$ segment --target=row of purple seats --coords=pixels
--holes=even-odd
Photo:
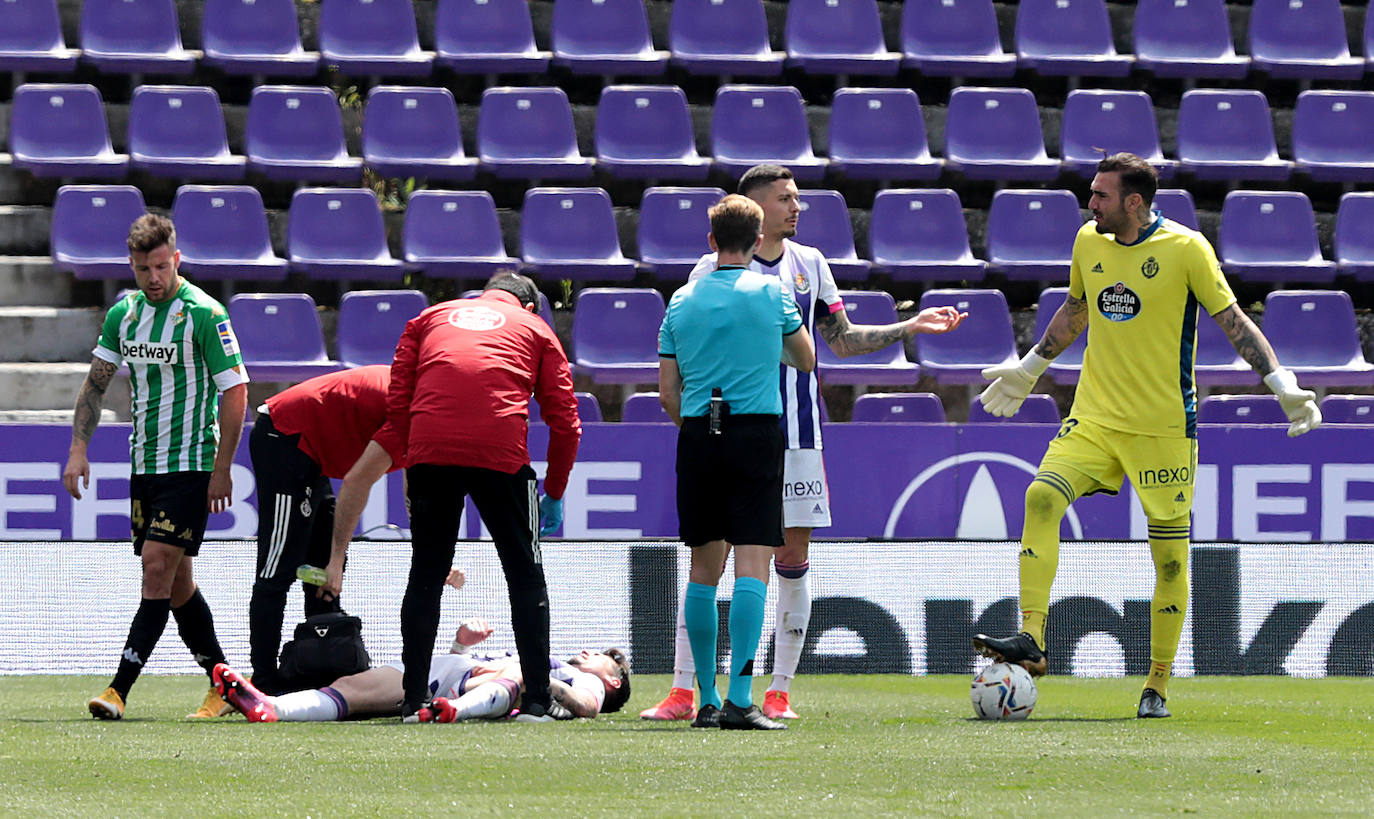
[[[1275,396],[1266,394],[1256,395],[1218,395],[1208,396],[1199,403],[1198,420],[1202,423],[1243,424],[1287,424],[1288,420]],[[1327,395],[1321,400],[1320,405],[1324,423],[1374,423],[1374,395]]]
[[[868,393],[856,397],[851,421],[858,422],[938,423],[947,420],[940,398],[932,393]],[[1214,395],[1205,397],[1199,404],[1198,419],[1200,423],[1247,423],[1288,424],[1276,396],[1265,395]],[[1320,403],[1324,423],[1374,423],[1374,395],[1327,395]],[[1005,421],[1045,423],[1057,423],[1061,420],[1055,403],[1049,395],[1031,394],[1012,420],[989,415],[976,400],[971,404],[968,419],[970,423]],[[624,420],[630,420],[631,400],[626,400]],[[657,393],[632,396],[646,395],[657,405]],[[648,401],[642,399],[634,405],[647,407]],[[633,420],[657,420],[637,417]]]

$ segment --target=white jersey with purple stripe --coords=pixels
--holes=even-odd
[[[755,256],[748,266],[750,270],[767,275],[777,275],[795,300],[807,331],[815,339],[815,321],[818,315],[830,315],[844,309],[835,280],[822,253],[815,248],[784,239],[782,256],[775,260],[767,261]],[[816,374],[803,372],[780,364],[780,388],[783,405],[783,427],[788,449],[823,449],[819,406],[820,396]],[[690,282],[717,269],[717,254],[711,252],[700,259],[689,276]]]
[[[512,662],[518,663],[518,656],[513,653],[489,655],[459,654],[450,653],[434,655],[431,660],[429,687],[432,696],[458,697],[465,693],[468,679],[480,669]],[[581,670],[562,660],[550,658],[550,677],[593,696],[599,711],[604,701],[606,690],[600,678],[593,674]],[[391,662],[390,666],[403,670],[403,664]]]

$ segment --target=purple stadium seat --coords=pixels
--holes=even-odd
[[[551,328],[555,326],[555,320],[549,300],[541,290],[539,293],[539,303],[538,314]],[[480,296],[485,291],[480,289],[471,289],[463,292],[459,298],[475,298]]]
[[[1293,282],[1330,282],[1335,276],[1335,264],[1322,258],[1318,243],[1313,209],[1306,193],[1296,192],[1232,191],[1226,197],[1222,205],[1218,249],[1223,271],[1247,281]]]
[[[1369,424],[1374,423],[1374,395],[1328,395],[1319,403],[1323,418],[1323,423],[1350,423]]]
[[[314,300],[308,294],[298,293],[274,294],[235,294],[228,305],[230,317],[240,342],[242,356],[250,378],[257,382],[295,382],[342,369],[340,362],[328,359],[321,325]]]
[[[403,231],[403,248],[406,263],[436,277],[488,277],[502,269],[517,269],[520,260],[507,256],[494,201],[487,191],[442,191],[426,190],[413,193],[408,202]]]
[[[768,33],[768,25],[762,0],[676,0],[672,5],[669,29],[669,39],[672,61],[690,74],[760,76],[776,76],[781,73],[785,54],[771,50]]]
[[[1199,423],[1222,424],[1289,424],[1288,420],[1276,396],[1267,394],[1246,395],[1211,395],[1206,397],[1199,403],[1197,419]]]
[[[1015,415],[1009,418],[991,415],[983,409],[980,398],[976,398],[971,402],[967,419],[967,423],[1036,423],[1059,424],[1061,420],[1056,402],[1049,394],[1034,393],[1027,396]]]
[[[1198,384],[1207,386],[1216,385],[1255,385],[1260,383],[1260,377],[1249,364],[1242,359],[1218,323],[1199,307],[1197,326],[1197,340],[1195,350],[1195,376]]]
[[[792,0],[787,5],[785,32],[789,67],[799,67],[810,74],[893,76],[899,70],[902,55],[886,50],[877,0]]]
[[[302,188],[295,191],[290,208],[288,227],[288,253],[292,270],[320,278],[373,280],[380,279],[399,279],[403,273],[403,264],[390,255],[381,212],[374,191],[364,188]]]
[[[860,422],[944,423],[946,419],[944,409],[939,397],[931,393],[866,393],[858,396],[855,401],[851,421]]]
[[[1200,179],[1282,181],[1289,177],[1293,164],[1278,157],[1269,105],[1263,93],[1257,90],[1195,90],[1183,93],[1178,114],[1178,153],[1181,169]]]
[[[215,67],[230,75],[314,76],[319,66],[319,52],[305,52],[302,47],[295,3],[291,0],[205,0],[202,21],[203,64]]]
[[[1153,208],[1162,212],[1165,217],[1194,230],[1198,229],[1196,210],[1192,195],[1189,191],[1181,189],[1161,189],[1156,190],[1153,202]]]
[[[1229,22],[1224,0],[1138,0],[1134,19],[1134,45],[1137,67],[1158,77],[1219,78],[1241,79],[1248,73],[1251,58],[1236,55],[1230,34]]]
[[[583,424],[590,423],[601,423],[603,419],[599,403],[595,395],[587,392],[574,392],[579,419]],[[542,423],[542,414],[539,402],[532,396],[528,406],[528,422],[533,423]]]
[[[1352,192],[1342,196],[1337,212],[1333,246],[1338,272],[1352,276],[1361,281],[1374,281],[1374,232],[1369,229],[1374,223],[1374,193],[1362,193]]]
[[[1012,279],[1048,281],[1067,281],[1073,243],[1078,230],[1085,221],[1073,193],[1062,190],[1002,190],[995,193],[988,213],[987,246],[989,268]]]
[[[541,188],[529,189],[525,196],[521,222],[521,251],[526,267],[551,277],[587,280],[631,280],[635,272],[634,263],[623,256],[610,199],[602,188]]]
[[[199,279],[228,279],[283,280],[287,273],[287,262],[274,254],[263,202],[257,189],[246,186],[214,186],[186,185],[178,188],[171,214],[177,228],[177,244],[182,256],[181,269]]]
[[[643,0],[554,0],[552,26],[553,61],[577,74],[662,75],[666,67],[669,52],[654,49],[647,14]]]
[[[1374,383],[1374,367],[1364,357],[1350,295],[1343,291],[1276,290],[1269,293],[1265,301],[1263,332],[1271,343],[1282,365],[1294,371],[1304,385],[1365,385]]]
[[[1374,146],[1368,137],[1374,132],[1374,91],[1306,91],[1299,94],[1294,111],[1292,141],[1296,169],[1316,181],[1339,182],[1374,182]]]
[[[864,385],[869,384],[892,385],[914,385],[920,376],[920,367],[906,358],[904,343],[895,343],[876,351],[855,356],[841,358],[832,351],[828,343],[819,338],[815,340],[817,351],[817,371],[823,383]],[[839,291],[850,323],[885,325],[899,321],[894,299],[886,291]]]
[[[901,29],[904,67],[917,69],[923,75],[969,77],[1009,77],[1015,72],[1016,56],[1003,51],[994,7],[991,0],[907,0],[903,3]]]
[[[127,155],[113,153],[100,93],[90,84],[23,84],[15,90],[9,126],[9,145],[14,167],[26,170],[35,176],[54,177],[122,178],[127,172],[129,159]]]
[[[712,115],[712,150],[715,166],[736,177],[754,165],[765,163],[779,164],[790,169],[799,181],[818,181],[824,177],[827,160],[815,157],[812,151],[809,127],[801,95],[793,86],[722,85],[718,90]]]
[[[802,190],[800,196],[801,214],[798,221],[796,241],[817,248],[823,253],[836,280],[860,282],[867,278],[871,262],[858,258],[855,250],[853,229],[847,204],[842,194],[832,190]]]
[[[1018,67],[1031,69],[1042,75],[1069,76],[1124,77],[1130,72],[1134,59],[1131,55],[1119,55],[1114,47],[1110,21],[1104,0],[1023,0],[1018,4],[1015,35]]]
[[[1047,371],[1056,384],[1076,384],[1080,377],[1088,333],[1086,328],[1071,345],[1060,353],[1052,362]],[[1054,314],[1064,304],[1068,291],[1068,287],[1052,287],[1043,289],[1036,306],[1035,325],[1032,335],[1033,343],[1038,343],[1043,336]]]
[[[336,339],[340,361],[344,366],[352,367],[392,363],[396,347],[407,322],[429,306],[428,298],[418,290],[356,290],[344,293],[340,301]]]
[[[671,419],[660,402],[658,392],[636,392],[627,397],[623,406],[621,420],[626,423],[671,423]]]
[[[80,32],[82,58],[103,72],[125,74],[146,72],[166,74],[188,74],[195,69],[195,57],[182,46],[175,0],[85,0],[81,5]]]
[[[428,87],[375,86],[368,94],[362,133],[363,160],[368,166],[384,177],[429,179],[451,181],[469,181],[475,177],[477,160],[466,156],[463,149],[457,108],[452,93],[445,87]]]
[[[709,172],[710,161],[699,156],[696,149],[694,133],[685,95],[675,86],[616,85],[603,88],[597,111],[595,135],[598,165],[620,179],[677,179],[693,181],[704,180]]]
[[[638,242],[640,266],[653,273],[660,279],[685,279],[700,258],[710,252],[706,237],[710,230],[707,210],[726,195],[721,188],[651,187],[644,191],[639,209]]]
[[[503,87],[488,89],[482,94],[478,118],[477,146],[482,167],[500,178],[531,179],[585,179],[591,177],[594,161],[579,154],[570,104],[562,88]]]
[[[543,73],[547,70],[551,54],[536,48],[528,3],[524,0],[439,0],[436,11],[434,33],[438,62],[460,73],[478,74],[513,73]]]
[[[1161,179],[1172,179],[1178,162],[1165,159],[1161,151],[1154,108],[1149,95],[1140,91],[1072,90],[1066,100],[1062,117],[1060,157],[1064,169],[1088,178],[1094,176],[1102,156],[1101,149],[1111,153],[1126,151],[1146,159],[1156,168]]]
[[[72,271],[78,279],[132,278],[126,241],[131,223],[147,212],[140,189],[130,186],[70,185],[59,188],[53,204],[50,251],[57,272]]]
[[[589,376],[594,383],[656,383],[658,378],[658,334],[665,312],[664,298],[655,289],[587,288],[578,292],[575,299],[572,336],[574,374]]]
[[[337,65],[344,73],[384,75],[427,76],[431,70],[434,53],[420,49],[414,7],[411,0],[321,0],[318,33],[323,63]]]
[[[61,27],[56,0],[7,0],[0,4],[0,71],[26,71],[65,72],[74,70],[80,51],[66,47]]]
[[[934,289],[923,292],[920,301],[920,309],[949,305],[969,314],[957,330],[948,334],[918,336],[917,342],[922,370],[934,375],[938,383],[982,384],[981,370],[987,367],[1015,362],[1018,358],[1010,315],[1005,296],[1000,290],[948,289]]]
[[[1366,70],[1374,69],[1374,15],[1366,14],[1362,41],[1363,43],[1363,50],[1362,52],[1365,56]]]
[[[945,155],[947,167],[971,179],[1047,181],[1059,175],[1059,162],[1047,157],[1042,132],[1038,105],[1033,94],[1024,88],[986,88],[958,87],[951,92],[945,134]]]
[[[228,147],[224,115],[217,92],[211,87],[142,85],[135,89],[129,111],[128,140],[132,167],[156,176],[221,181],[240,181],[245,175],[245,157],[231,154]]]
[[[896,181],[931,180],[939,177],[943,163],[930,155],[919,99],[913,90],[903,88],[842,88],[834,94],[830,121],[829,144],[830,168],[852,179],[875,179]]]
[[[362,160],[348,155],[343,132],[342,117],[338,101],[333,91],[327,87],[264,85],[255,88],[250,96],[245,139],[248,168],[269,178],[302,182],[333,182],[357,184],[361,176]]]
[[[1277,78],[1360,79],[1364,72],[1364,59],[1350,56],[1343,11],[1339,0],[1254,0],[1250,17],[1249,40],[1252,63],[1255,68]]]
[[[877,192],[870,221],[870,246],[875,270],[891,274],[896,281],[978,281],[984,278],[985,263],[973,257],[970,250],[968,233],[958,193],[949,189],[890,189]]]

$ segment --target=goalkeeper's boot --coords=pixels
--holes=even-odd
[[[1047,672],[1047,656],[1028,632],[1022,632],[1012,637],[1004,638],[993,638],[981,633],[974,636],[972,642],[974,649],[983,655],[1004,662],[1018,664],[1025,668],[1033,677],[1044,676]]]
[[[1166,718],[1171,717],[1171,713],[1165,705],[1166,698],[1151,688],[1145,688],[1142,693],[1139,704],[1137,718]]]
[[[720,728],[720,709],[715,706],[708,703],[702,706],[691,723],[691,728]]]
[[[212,669],[212,679],[222,698],[247,718],[251,722],[277,722],[278,718],[275,708],[270,699],[255,687],[241,674],[223,663],[219,663]]]
[[[763,714],[772,720],[787,719],[798,719],[799,715],[790,707],[789,698],[789,692],[770,690],[766,692],[762,708]]]
[[[195,719],[214,718],[232,713],[235,709],[221,697],[216,687],[211,686],[208,691],[202,704],[194,711],[186,715],[186,719]]]
[[[107,688],[102,694],[88,702],[88,708],[94,718],[105,720],[117,720],[122,719],[124,708],[124,701],[120,694],[112,688]]]
[[[693,704],[693,693],[691,689],[674,687],[670,690],[670,694],[663,700],[653,707],[641,711],[640,715],[641,719],[656,720],[691,720],[696,716],[697,712]]]

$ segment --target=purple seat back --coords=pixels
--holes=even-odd
[[[813,156],[809,128],[802,98],[796,88],[789,86],[760,86],[724,85],[718,90],[712,116],[712,151],[714,155],[740,159],[777,160],[803,159],[810,160]]]
[[[991,0],[907,0],[903,5],[901,27],[903,51],[908,54],[955,57],[970,56],[994,56],[1003,54],[995,10]]]
[[[1241,360],[1233,345],[1220,325],[1200,307],[1197,322],[1197,345],[1195,349],[1195,363],[1200,366],[1217,366],[1232,365]]]
[[[1211,395],[1202,400],[1198,408],[1197,422],[1202,423],[1227,424],[1287,424],[1288,420],[1282,409],[1276,396],[1270,395]]]
[[[844,198],[839,192],[832,190],[802,190],[800,194],[801,213],[798,222],[796,241],[819,249],[827,259],[857,260],[853,230],[848,208]]]
[[[873,159],[929,160],[930,154],[919,99],[913,90],[902,88],[843,88],[836,92],[833,101],[829,135],[829,153],[832,160]]]
[[[1134,50],[1139,58],[1184,59],[1202,61],[1233,58],[1235,54],[1224,0],[1188,0],[1182,4],[1174,0],[1139,0],[1134,17]]]
[[[494,200],[487,191],[447,191],[427,190],[415,192],[409,199],[403,230],[403,244],[406,258],[507,258]]]
[[[175,0],[84,0],[81,6],[80,31],[81,47],[85,50],[135,55],[158,55],[182,51],[182,46]]]
[[[205,0],[203,15],[202,38],[205,50],[227,55],[298,57],[303,53],[295,4],[292,0]]]
[[[1274,290],[1266,298],[1262,329],[1283,364],[1289,367],[1340,367],[1351,365],[1366,368],[1351,298],[1345,291],[1293,290]]]
[[[375,86],[368,94],[362,133],[363,152],[366,157],[445,160],[464,156],[457,108],[452,93],[445,87]]]
[[[250,98],[245,137],[246,150],[249,156],[273,160],[329,161],[347,157],[340,107],[334,92],[324,87],[277,85],[255,87]]]
[[[1076,90],[1069,92],[1064,108],[1061,131],[1061,158],[1065,161],[1082,161],[1096,164],[1102,157],[1099,147],[1111,154],[1126,151],[1150,161],[1163,160],[1153,104],[1146,93],[1138,91]]]
[[[1115,54],[1110,21],[1105,2],[1101,0],[1023,0],[1018,4],[1015,31],[1016,49],[1019,55],[1035,58],[1073,57]]]
[[[320,6],[318,35],[322,55],[340,57],[397,57],[418,56],[420,52],[415,11],[411,0],[322,0]]]
[[[177,228],[177,244],[184,258],[221,261],[230,260],[256,261],[274,256],[264,204],[257,189],[247,186],[212,186],[186,185],[178,188],[171,215]]]
[[[950,189],[891,189],[878,192],[875,198],[870,225],[870,247],[875,261],[964,261],[972,259],[967,228],[958,194]]]
[[[389,364],[393,360],[397,343],[408,321],[430,306],[427,297],[418,290],[347,291],[340,300],[337,331],[337,347],[340,361],[347,366],[363,366],[375,364]]]
[[[1062,261],[1066,266],[1070,260],[1074,239],[1084,220],[1073,193],[1063,190],[1038,191],[1032,190],[1002,190],[995,193],[988,215],[987,247],[990,259],[1017,261]]]
[[[1374,423],[1374,395],[1327,395],[1321,402],[1320,406],[1324,423],[1356,423],[1367,424]]]
[[[1342,196],[1337,212],[1333,248],[1337,261],[1341,263],[1353,263],[1374,264],[1374,230],[1370,229],[1374,222],[1374,193],[1364,192],[1351,192]]]
[[[640,364],[658,366],[658,334],[665,312],[664,298],[656,290],[628,288],[587,288],[578,292],[575,300],[572,339],[576,361],[598,364]]]
[[[938,396],[931,393],[869,393],[860,395],[855,400],[851,421],[859,422],[943,423],[946,419],[943,406]]]
[[[1161,211],[1165,217],[1194,230],[1198,228],[1196,212],[1193,196],[1189,191],[1182,189],[1157,189],[1153,201],[1153,207]]]
[[[1256,60],[1303,60],[1308,61],[1349,59],[1350,55],[1341,0],[1254,0],[1250,17],[1249,37],[1250,51]]]
[[[554,53],[570,56],[633,56],[652,51],[653,46],[646,9],[643,0],[554,0],[551,35]]]
[[[692,265],[703,255],[711,252],[706,237],[711,230],[707,211],[725,196],[721,188],[652,187],[645,190],[641,201],[638,226],[638,245],[640,259],[647,263],[671,262]]]
[[[1374,145],[1368,137],[1374,130],[1374,91],[1303,91],[1298,97],[1294,111],[1292,139],[1294,158],[1299,161],[1362,163],[1374,163]]]
[[[786,47],[791,57],[865,55],[886,53],[879,10],[875,0],[847,0],[841,3],[830,0],[792,0],[787,5],[787,16],[785,26]]]
[[[1178,115],[1178,153],[1181,160],[1231,160],[1261,162],[1277,159],[1277,151],[1268,101],[1262,92],[1254,89],[1232,90],[1196,89],[1185,92],[1181,100]]]
[[[975,398],[970,405],[968,416],[968,423],[1047,423],[1058,424],[1061,420],[1056,402],[1050,395],[1039,393],[1029,394],[1016,413],[1010,418],[994,416],[984,411],[980,399]]]
[[[315,302],[309,295],[301,293],[267,294],[236,294],[229,302],[230,319],[240,340],[243,360],[246,364],[288,362],[307,363],[328,361],[320,322]]]
[[[1321,258],[1312,206],[1306,194],[1299,192],[1232,191],[1226,197],[1222,205],[1218,249],[1222,261],[1227,263],[1278,262],[1321,262]]]
[[[441,56],[468,57],[486,63],[489,56],[491,70],[499,70],[504,58],[512,69],[524,68],[523,60],[542,59],[542,64],[547,67],[548,53],[540,54],[536,49],[529,6],[526,0],[439,0],[435,16],[434,35],[436,49]]]
[[[762,0],[676,0],[672,5],[669,27],[669,40],[672,51],[696,55],[737,56],[767,56],[771,54],[766,17]]]
[[[659,392],[636,392],[627,397],[623,407],[621,421],[631,423],[671,423],[671,419],[659,401]]]
[[[477,145],[482,159],[566,158],[579,156],[571,109],[566,95],[561,88],[489,88],[482,95],[478,118]]]
[[[227,157],[229,153],[224,116],[217,92],[211,87],[143,85],[135,89],[129,112],[129,148],[131,155],[139,156],[213,159]]]
[[[1056,311],[1064,304],[1068,291],[1067,287],[1051,287],[1042,290],[1036,307],[1035,324],[1033,332],[1033,343],[1039,343]],[[1088,334],[1086,330],[1054,359],[1054,365],[1081,365],[1087,344]]]
[[[338,261],[390,259],[382,216],[375,194],[369,189],[329,188],[301,188],[294,193],[290,207],[288,227],[288,247],[292,258]]]
[[[583,259],[594,260],[618,260],[623,259],[610,198],[602,188],[534,188],[526,192],[521,222],[521,251],[526,261]]]
[[[965,160],[1044,160],[1046,155],[1037,102],[1029,90],[1021,88],[986,88],[958,87],[951,92],[945,135],[945,156],[952,161]]]
[[[600,423],[603,419],[598,400],[592,393],[584,392],[574,392],[579,420],[583,423]],[[532,396],[528,406],[528,419],[530,423],[542,422],[542,413],[539,403]]]
[[[11,152],[29,157],[54,158],[107,156],[113,153],[100,93],[94,86],[87,84],[23,84],[15,90],[10,119],[9,144]]]
[[[603,88],[597,111],[595,134],[598,157],[626,160],[697,158],[693,129],[685,95],[675,86],[616,85]]]
[[[66,52],[56,0],[5,0],[0,6],[0,53],[11,52]]]
[[[898,318],[895,302],[891,294],[885,291],[839,291],[849,321],[853,324],[886,325],[896,323]],[[827,342],[819,339],[816,343],[818,365],[830,367],[849,367],[855,365],[895,365],[908,369],[914,369],[905,356],[904,345],[899,343],[872,352],[842,358],[834,353]]]
[[[923,292],[920,301],[920,309],[948,305],[969,314],[957,331],[945,334],[920,336],[917,340],[922,367],[928,363],[973,367],[985,367],[1016,360],[1017,355],[1009,310],[1005,296],[998,290],[970,289],[934,289]]]
[[[54,201],[50,234],[50,249],[58,270],[72,270],[72,263],[93,262],[109,262],[115,271],[122,269],[125,278],[132,275],[128,265],[127,237],[131,223],[147,212],[141,191],[133,186],[68,185],[59,188]]]

